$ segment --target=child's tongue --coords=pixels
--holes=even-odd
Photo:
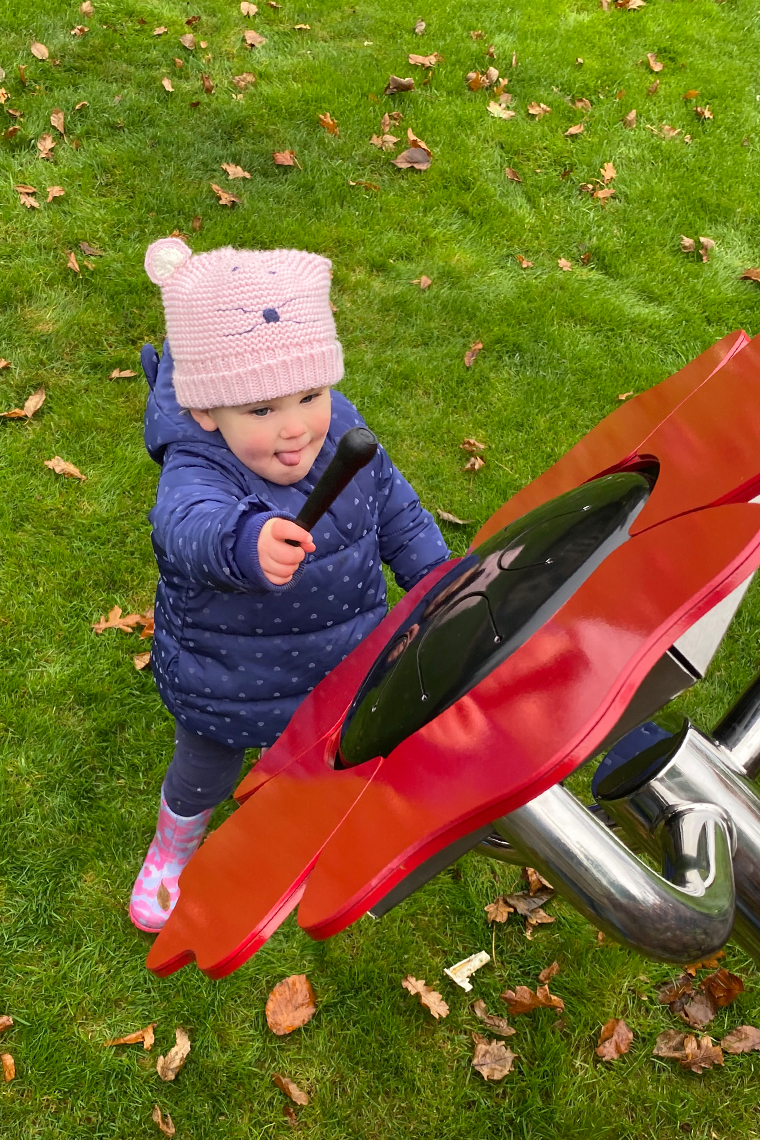
[[[293,466],[298,465],[301,457],[301,450],[295,451],[281,451],[276,453],[277,457],[284,465]]]

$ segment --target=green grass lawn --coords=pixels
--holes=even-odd
[[[753,0],[650,0],[642,11],[601,10],[596,0],[489,0],[283,1],[247,20],[234,0],[95,0],[92,17],[63,1],[0,0],[1,129],[22,128],[0,142],[0,358],[0,407],[15,408],[44,381],[48,400],[32,420],[0,422],[2,573],[0,577],[0,1008],[17,1022],[0,1042],[16,1058],[17,1078],[0,1088],[1,1140],[154,1137],[153,1104],[171,1112],[179,1140],[278,1138],[292,1134],[270,1074],[278,1069],[309,1090],[313,1102],[298,1111],[300,1132],[317,1140],[487,1140],[498,1137],[618,1140],[760,1137],[757,1056],[727,1057],[725,1067],[697,1077],[650,1057],[656,1034],[681,1025],[651,995],[673,971],[606,943],[568,905],[554,903],[557,922],[527,941],[518,921],[495,931],[496,956],[466,996],[443,977],[443,967],[492,943],[482,907],[517,879],[515,873],[470,855],[380,922],[365,919],[327,943],[312,943],[290,919],[248,965],[217,984],[190,968],[161,982],[143,968],[149,939],[130,926],[125,907],[153,828],[158,791],[171,751],[172,726],[149,675],[132,668],[139,636],[89,628],[116,603],[128,612],[150,606],[156,578],[147,523],[158,473],[142,445],[143,378],[108,379],[114,368],[137,370],[140,345],[163,337],[160,297],[141,269],[148,242],[178,229],[198,252],[223,245],[305,247],[332,258],[337,326],[348,364],[343,385],[430,509],[447,508],[473,524],[446,534],[458,554],[490,513],[618,405],[619,393],[643,391],[736,327],[757,332],[758,286],[738,277],[759,262],[760,14]],[[472,1069],[470,995],[502,1013],[501,990],[528,983],[555,957],[562,967],[551,988],[567,1001],[563,1026],[547,1011],[515,1019],[516,1068],[502,1082],[487,1085]],[[757,669],[760,591],[752,589],[706,683],[682,703],[703,727],[711,726]],[[318,995],[318,1013],[306,1028],[280,1040],[265,1028],[265,996],[282,977],[307,972]],[[409,126],[434,153],[429,171],[400,170],[368,141],[391,110],[402,111],[400,152]],[[733,944],[725,961],[746,980],[746,993],[716,1018],[711,1034],[760,1020],[758,973]],[[491,91],[468,91],[464,75],[491,63],[508,79],[516,116],[508,122],[487,114]],[[629,1055],[606,1067],[592,1055],[601,1024],[624,1016],[636,1035]],[[154,1057],[172,1045],[177,1024],[189,1030],[194,1051],[173,1086],[157,1079]],[[442,990],[452,1014],[437,1023],[399,985],[409,972]],[[102,1049],[102,1041],[157,1020],[157,1049]],[[472,479],[461,472],[463,435],[487,442],[487,465]],[[616,167],[615,195],[605,204],[578,190],[610,162]],[[680,234],[717,242],[708,264],[679,250]],[[88,481],[63,480],[42,465],[55,454],[78,466]],[[390,74],[417,79],[412,93],[383,96]],[[406,56],[436,52],[444,58],[427,77]],[[41,208],[23,208],[14,185],[36,185]],[[48,132],[58,141],[51,161],[38,158],[36,140]],[[293,149],[301,167],[275,167],[271,152]],[[240,196],[238,207],[219,206],[211,182]],[[251,178],[228,183],[224,162],[242,165]],[[250,26],[267,39],[249,53],[241,37]],[[243,94],[230,80],[248,70],[258,78]],[[194,51],[177,42],[196,14]],[[55,108],[65,114],[66,141],[49,123]],[[322,111],[338,120],[338,138],[317,123]],[[469,371],[463,353],[477,340],[484,348]],[[534,101],[553,108],[537,122],[525,110]],[[29,52],[34,40],[50,49],[47,62]],[[656,77],[645,58],[650,51],[665,65]],[[423,273],[434,283],[424,292],[410,282]],[[681,130],[673,140],[659,137],[662,123]],[[620,122],[635,107],[638,124],[629,131]],[[104,253],[87,259],[82,240]],[[53,184],[66,196],[44,202]],[[82,272],[66,268],[74,250]]]

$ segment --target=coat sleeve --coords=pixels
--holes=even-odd
[[[431,569],[447,559],[450,553],[443,537],[431,514],[422,507],[414,490],[393,464],[382,446],[378,452],[381,462],[378,487],[380,552],[383,562],[390,566],[400,587],[407,592]]]
[[[304,568],[303,561],[290,582],[283,586],[272,584],[260,571],[257,554],[258,535],[264,523],[271,517],[293,518],[290,514],[273,506],[259,495],[243,495],[229,474],[189,448],[176,447],[166,459],[159,482],[156,504],[149,516],[153,527],[152,538],[158,555],[163,557],[179,577],[214,589],[277,593],[287,591],[299,580]]]

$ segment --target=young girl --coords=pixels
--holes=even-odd
[[[152,668],[162,699],[176,720],[175,751],[163,783],[156,833],[132,892],[129,917],[141,929],[155,933],[163,926],[178,897],[177,877],[200,843],[213,808],[233,791],[247,747],[269,747],[281,734],[298,704],[381,620],[387,611],[382,561],[390,565],[401,588],[408,589],[449,554],[439,530],[383,449],[359,472],[309,534],[294,521],[346,430],[364,422],[346,398],[330,389],[343,377],[343,360],[329,303],[330,262],[318,255],[293,250],[251,251],[228,247],[195,256],[181,240],[171,237],[151,244],[144,259],[148,275],[162,290],[168,336],[161,361],[150,344],[141,357],[151,390],[144,420],[148,453],[162,467],[155,506],[149,517],[160,576],[156,599]]]

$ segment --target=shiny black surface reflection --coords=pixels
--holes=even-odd
[[[562,606],[612,550],[627,540],[629,527],[646,502],[654,482],[653,473],[628,472],[604,476],[559,497],[520,518],[475,549],[434,585],[376,660],[353,703],[342,729],[338,766],[354,766],[380,755],[387,756],[399,743],[454,703],[520,646]]]

